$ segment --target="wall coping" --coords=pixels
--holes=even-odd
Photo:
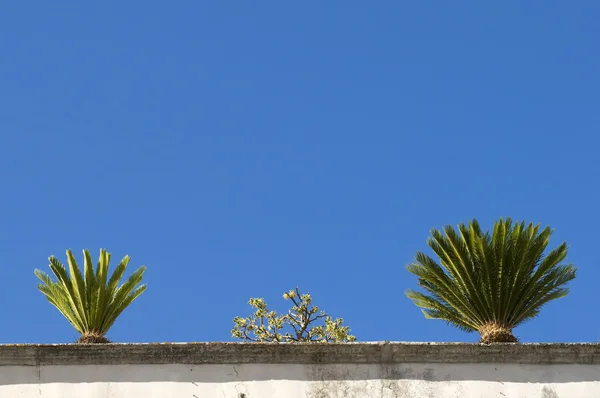
[[[85,345],[70,344],[48,345],[36,345],[22,344],[0,345],[0,366],[86,365],[157,364],[347,364],[439,363],[509,363],[532,364],[600,364],[600,343],[553,343],[484,345],[467,343],[420,343],[390,342],[323,344],[259,343],[212,343],[152,343]]]

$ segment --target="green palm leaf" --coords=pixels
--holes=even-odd
[[[406,268],[418,277],[418,284],[425,292],[407,291],[407,296],[422,309],[427,318],[442,319],[464,331],[479,331],[482,342],[517,341],[511,330],[520,324],[537,316],[544,305],[550,301],[565,296],[569,290],[563,286],[576,277],[576,268],[570,264],[561,264],[567,255],[567,246],[565,242],[544,256],[552,233],[550,228],[540,229],[539,225],[520,223],[507,218],[496,221],[491,233],[482,231],[476,219],[466,224],[460,224],[457,230],[447,225],[443,232],[433,229],[427,243],[440,260],[439,264],[426,254],[418,251],[414,262]]]
[[[82,273],[71,251],[66,251],[69,267],[69,273],[64,265],[53,256],[49,258],[51,269],[58,281],[53,281],[49,275],[37,269],[33,272],[42,281],[38,288],[52,305],[56,307],[82,336],[78,342],[108,342],[105,335],[121,313],[140,295],[145,291],[146,285],[137,286],[141,283],[145,268],[143,266],[133,273],[123,285],[117,286],[124,273],[129,262],[129,256],[125,256],[112,275],[108,277],[110,254],[105,250],[101,250],[95,273],[89,250],[83,250],[84,258],[84,268]]]

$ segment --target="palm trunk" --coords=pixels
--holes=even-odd
[[[512,327],[500,324],[496,322],[489,322],[485,324],[478,330],[480,334],[481,338],[480,343],[486,344],[499,343],[515,343],[519,340],[513,335],[512,331]]]
[[[77,341],[77,344],[99,344],[110,343],[110,342],[103,334],[96,332],[85,332],[87,333],[83,333]]]

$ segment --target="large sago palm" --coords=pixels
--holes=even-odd
[[[492,232],[483,232],[476,220],[458,226],[458,231],[451,226],[444,227],[444,233],[433,229],[427,243],[440,260],[440,265],[425,253],[417,252],[415,261],[406,268],[417,276],[419,285],[425,292],[407,291],[407,295],[421,308],[427,318],[441,319],[467,332],[476,331],[480,333],[482,343],[517,342],[512,330],[520,324],[537,316],[544,305],[550,301],[567,295],[568,289],[564,286],[576,276],[576,268],[570,264],[561,264],[567,255],[567,246],[564,242],[553,250],[545,254],[552,231],[548,226],[543,230],[537,225],[514,222],[509,217],[495,222]]]
[[[45,273],[36,268],[35,275],[43,282],[37,286],[50,303],[55,306],[81,335],[77,343],[105,343],[109,342],[105,335],[118,317],[135,299],[145,291],[147,285],[139,285],[146,267],[142,266],[131,275],[120,287],[119,282],[123,276],[129,262],[129,255],[123,258],[111,276],[108,275],[111,254],[101,248],[99,259],[94,270],[92,259],[89,250],[83,250],[84,258],[84,268],[82,273],[70,249],[66,251],[69,268],[69,273],[64,265],[54,256],[49,257],[50,268],[58,281],[54,281]]]

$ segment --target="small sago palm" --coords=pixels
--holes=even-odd
[[[71,250],[66,250],[69,267],[69,275],[65,266],[54,256],[49,257],[50,267],[57,279],[56,283],[45,273],[36,268],[35,275],[44,283],[38,284],[38,289],[45,295],[49,302],[57,308],[81,335],[77,343],[105,343],[109,342],[105,335],[118,317],[135,299],[145,291],[146,285],[139,285],[146,267],[142,266],[131,275],[122,285],[118,286],[119,282],[123,275],[130,260],[129,256],[125,256],[109,278],[108,271],[111,254],[101,248],[98,262],[94,270],[92,259],[89,250],[83,250],[84,258],[84,266],[83,275],[76,262]]]
[[[565,285],[576,277],[576,268],[570,264],[561,264],[567,255],[567,246],[564,242],[544,256],[552,231],[549,227],[540,231],[539,225],[520,223],[508,219],[495,222],[492,232],[483,232],[476,220],[458,226],[458,231],[451,226],[444,227],[444,234],[434,228],[427,243],[440,260],[441,265],[422,252],[416,253],[416,262],[408,266],[408,271],[418,276],[419,286],[426,290],[425,294],[409,290],[407,294],[423,311],[427,318],[441,319],[465,331],[476,331],[480,333],[482,343],[517,342],[512,329],[520,324],[537,316],[542,306],[550,301],[567,295],[568,291]]]

